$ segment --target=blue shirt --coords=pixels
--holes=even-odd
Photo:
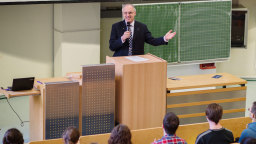
[[[243,133],[242,131],[241,135],[239,139],[239,144],[242,140],[243,139],[247,137],[256,138],[256,122],[251,122],[253,123],[249,123],[247,127],[247,129],[243,130]]]

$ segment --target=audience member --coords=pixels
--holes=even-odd
[[[255,138],[248,137],[244,138],[241,142],[241,144],[256,144],[256,139]]]
[[[78,130],[79,129],[77,129],[74,127],[68,127],[64,132],[62,136],[63,136],[64,143],[67,144],[77,144],[78,140],[79,140],[80,134]]]
[[[175,135],[177,129],[179,126],[179,119],[174,113],[170,112],[166,114],[163,120],[163,124],[164,136],[160,139],[156,141],[153,142],[153,144],[187,144],[185,140]]]
[[[8,130],[7,130],[3,138],[3,144],[23,144],[24,142],[23,136],[21,132],[17,129],[16,128],[12,128]]]
[[[120,124],[115,127],[114,128],[111,133],[110,137],[108,141],[108,144],[132,144],[131,139],[131,134],[130,130],[126,125]]]
[[[234,142],[234,138],[232,132],[222,127],[220,123],[218,122],[221,120],[223,112],[223,108],[218,104],[214,103],[208,105],[205,112],[206,114],[206,118],[209,124],[210,129],[198,135],[195,144],[229,144]]]
[[[247,129],[243,130],[243,132],[241,134],[239,141],[240,143],[245,137],[249,137],[256,138],[256,101],[254,102],[253,102],[252,106],[248,109],[250,114],[249,113],[251,120],[252,118],[252,123],[250,123],[247,125]]]

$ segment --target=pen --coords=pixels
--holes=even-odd
[[[42,82],[38,81],[36,81],[40,84],[44,84]]]

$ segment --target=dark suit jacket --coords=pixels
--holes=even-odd
[[[150,33],[146,25],[135,20],[134,27],[133,44],[132,55],[140,55],[144,54],[144,42],[156,46],[165,44],[169,44],[168,43],[164,41],[163,37],[157,38],[152,37],[151,32]],[[112,29],[110,38],[109,42],[109,46],[110,50],[115,51],[114,55],[112,56],[126,56],[128,55],[129,45],[128,38],[123,44],[121,38],[121,37],[126,30],[127,32],[127,27],[124,20],[123,20],[112,25]]]

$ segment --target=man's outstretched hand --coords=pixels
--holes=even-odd
[[[173,32],[172,34],[172,30],[171,30],[167,32],[165,36],[164,37],[166,41],[167,39],[167,41],[173,38],[176,34],[176,32]]]

